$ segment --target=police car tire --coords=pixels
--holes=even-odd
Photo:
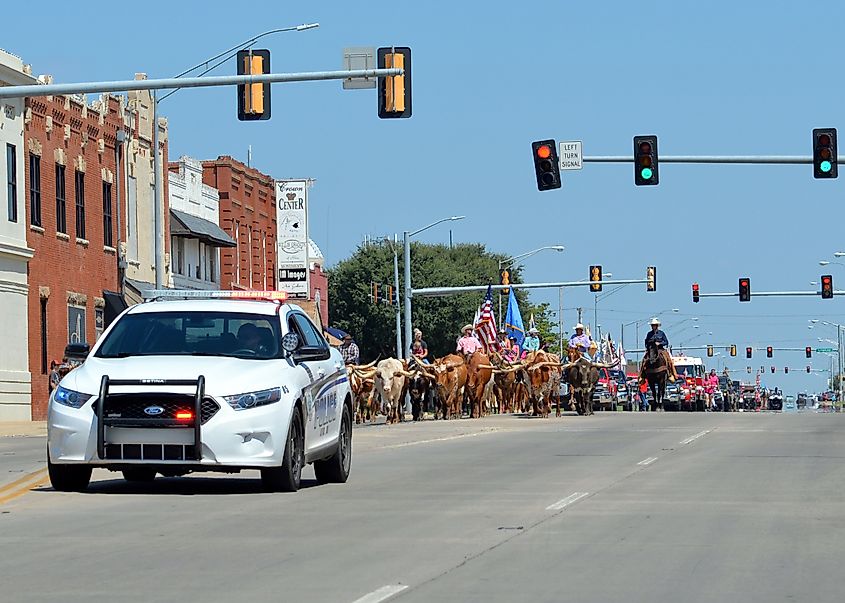
[[[295,492],[300,488],[301,474],[304,463],[304,439],[300,408],[296,405],[291,419],[284,453],[281,466],[261,469],[261,480],[265,491],[272,492],[280,491],[287,492]]]
[[[135,467],[124,469],[122,472],[124,479],[129,482],[152,482],[156,477],[156,470],[145,467]]]
[[[65,492],[81,492],[86,490],[89,484],[92,473],[92,467],[84,465],[54,464],[50,461],[48,452],[48,472],[51,484],[55,490]]]
[[[314,462],[314,469],[317,482],[321,484],[332,483],[343,483],[347,481],[351,466],[351,447],[352,431],[351,418],[348,405],[344,404],[343,409],[337,449],[334,455],[328,459]]]

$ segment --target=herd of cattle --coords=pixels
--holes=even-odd
[[[413,421],[422,420],[426,408],[433,410],[435,419],[461,418],[464,407],[468,408],[470,418],[480,417],[491,412],[506,413],[520,412],[548,418],[553,404],[559,417],[564,402],[579,414],[592,414],[592,395],[599,377],[598,369],[613,366],[591,362],[572,349],[565,363],[556,355],[541,351],[533,352],[517,364],[508,363],[496,354],[488,355],[480,351],[468,357],[452,354],[434,360],[433,364],[390,358],[364,365],[348,365],[347,370],[354,398],[356,423],[374,420],[377,414],[384,414],[388,423],[403,422],[406,393],[411,398]],[[569,395],[563,401],[560,394],[562,381],[569,384]]]

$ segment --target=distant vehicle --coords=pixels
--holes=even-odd
[[[746,410],[755,410],[757,406],[756,397],[756,386],[748,384],[741,385],[740,403],[742,408]]]
[[[783,409],[785,411],[797,411],[797,406],[796,401],[794,396],[787,395],[784,402]]]
[[[682,355],[672,357],[679,378],[678,383],[680,387],[680,410],[697,411],[704,411],[705,401],[703,382],[705,375],[705,367],[701,358]]]
[[[621,370],[611,370],[609,371],[611,379],[615,382],[616,388],[616,405],[623,405],[624,410],[632,410],[632,396],[631,392],[634,390],[629,389],[625,372]]]
[[[808,399],[806,393],[799,393],[797,399],[796,404],[798,409],[803,409],[807,407],[808,403]]]
[[[783,410],[783,399],[782,394],[778,393],[773,393],[768,396],[767,406],[768,410],[772,410],[779,411]]]
[[[609,371],[603,368],[598,370],[599,374],[599,378],[592,396],[593,410],[615,410],[615,404],[617,385],[615,380],[611,379]]]

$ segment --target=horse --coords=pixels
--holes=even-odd
[[[665,397],[667,379],[669,367],[664,354],[654,346],[651,345],[643,362],[643,373],[648,382],[653,397],[654,403],[651,407],[652,411],[663,410],[663,401]]]

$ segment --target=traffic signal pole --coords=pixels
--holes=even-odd
[[[620,280],[614,279],[605,282],[597,281],[575,281],[559,282],[537,283],[512,283],[508,285],[485,285],[450,287],[434,287],[415,289],[410,290],[412,295],[432,297],[441,296],[471,292],[478,292],[487,291],[488,287],[494,290],[500,290],[506,288],[522,289],[549,288],[581,287],[600,284],[614,285],[633,284],[645,284],[649,281],[645,279],[638,279]]]
[[[707,155],[701,156],[685,155],[667,156],[661,155],[659,159],[661,163],[715,164],[753,164],[772,165],[795,164],[814,164],[813,156],[786,156],[764,155],[735,156]],[[632,163],[636,160],[630,155],[623,156],[584,156],[582,161],[593,163]],[[837,163],[845,163],[845,156],[837,156]]]
[[[753,291],[750,297],[777,297],[800,296],[821,296],[821,291]],[[717,292],[709,293],[699,292],[699,297],[739,297],[739,292]],[[845,291],[841,290],[836,290],[833,295],[845,295]]]

